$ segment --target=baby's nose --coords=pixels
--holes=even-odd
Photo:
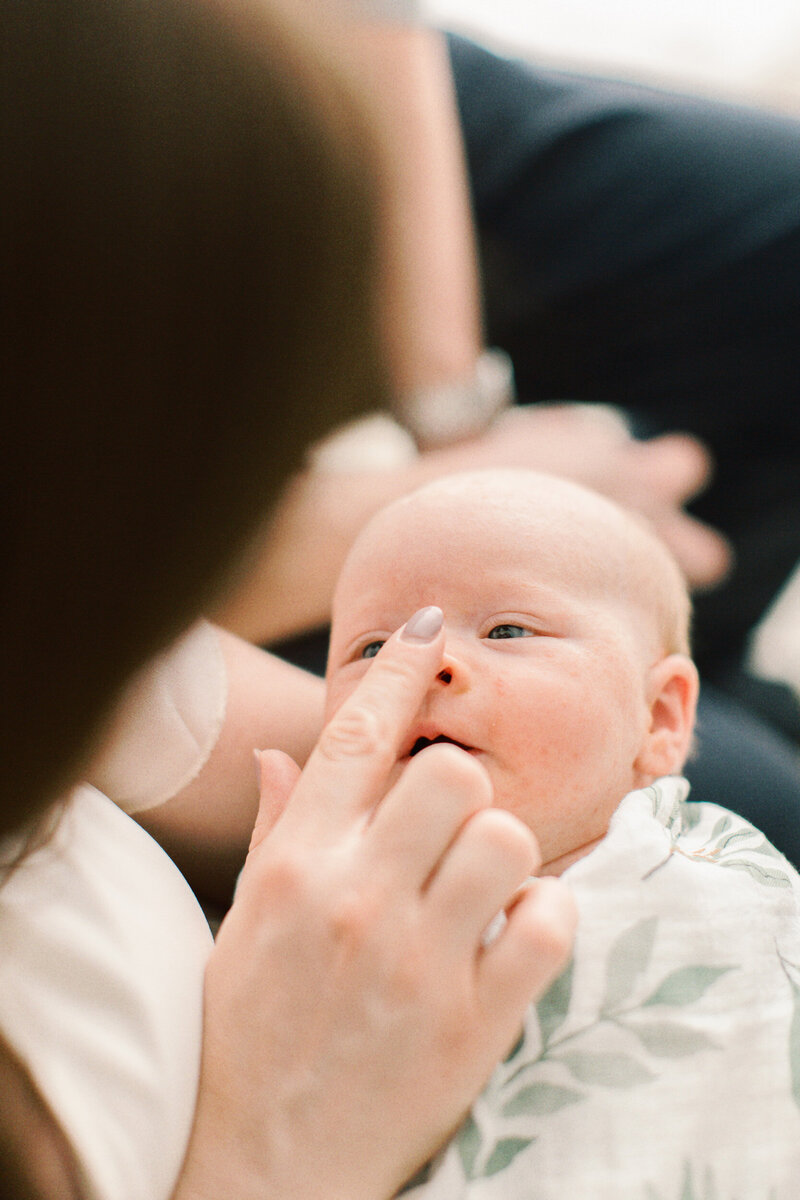
[[[446,647],[441,669],[436,677],[436,688],[444,687],[451,688],[458,692],[467,689],[470,685],[471,672],[464,655],[459,652],[458,648]]]

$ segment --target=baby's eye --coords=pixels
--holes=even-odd
[[[360,654],[360,659],[367,659],[374,658],[379,652],[382,647],[385,643],[384,640],[374,640],[363,647]]]
[[[504,623],[496,626],[491,629],[487,635],[488,639],[505,639],[527,637],[533,636],[532,631],[520,625],[508,623]]]

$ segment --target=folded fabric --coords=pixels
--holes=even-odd
[[[528,1016],[519,1041],[496,1071],[454,1139],[408,1191],[415,1200],[667,1200],[798,1200],[800,1189],[800,876],[760,833],[741,818],[717,806],[687,803],[688,783],[670,777],[625,797],[601,845],[565,873],[579,905],[579,926],[573,963]]]

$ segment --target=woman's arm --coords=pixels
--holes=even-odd
[[[380,182],[383,220],[382,277],[383,324],[395,388],[400,400],[418,389],[471,378],[482,344],[478,275],[468,184],[451,70],[444,37],[436,31],[401,24],[355,21],[348,26],[343,54],[345,65],[368,104],[376,132],[382,169]]]
[[[377,176],[381,221],[381,303],[384,332],[395,389],[400,396],[419,388],[472,377],[482,340],[478,276],[467,176],[452,75],[444,36],[404,17],[408,5],[375,4],[368,0],[303,0],[302,11],[325,31],[327,41],[370,117],[379,169]]]

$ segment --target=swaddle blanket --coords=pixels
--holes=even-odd
[[[625,797],[602,844],[564,873],[579,903],[579,926],[573,963],[528,1016],[521,1038],[496,1071],[455,1137],[403,1200],[635,1200],[799,1200],[800,1185],[800,876],[760,833],[738,816],[712,805],[686,803],[687,782],[670,777]]]

